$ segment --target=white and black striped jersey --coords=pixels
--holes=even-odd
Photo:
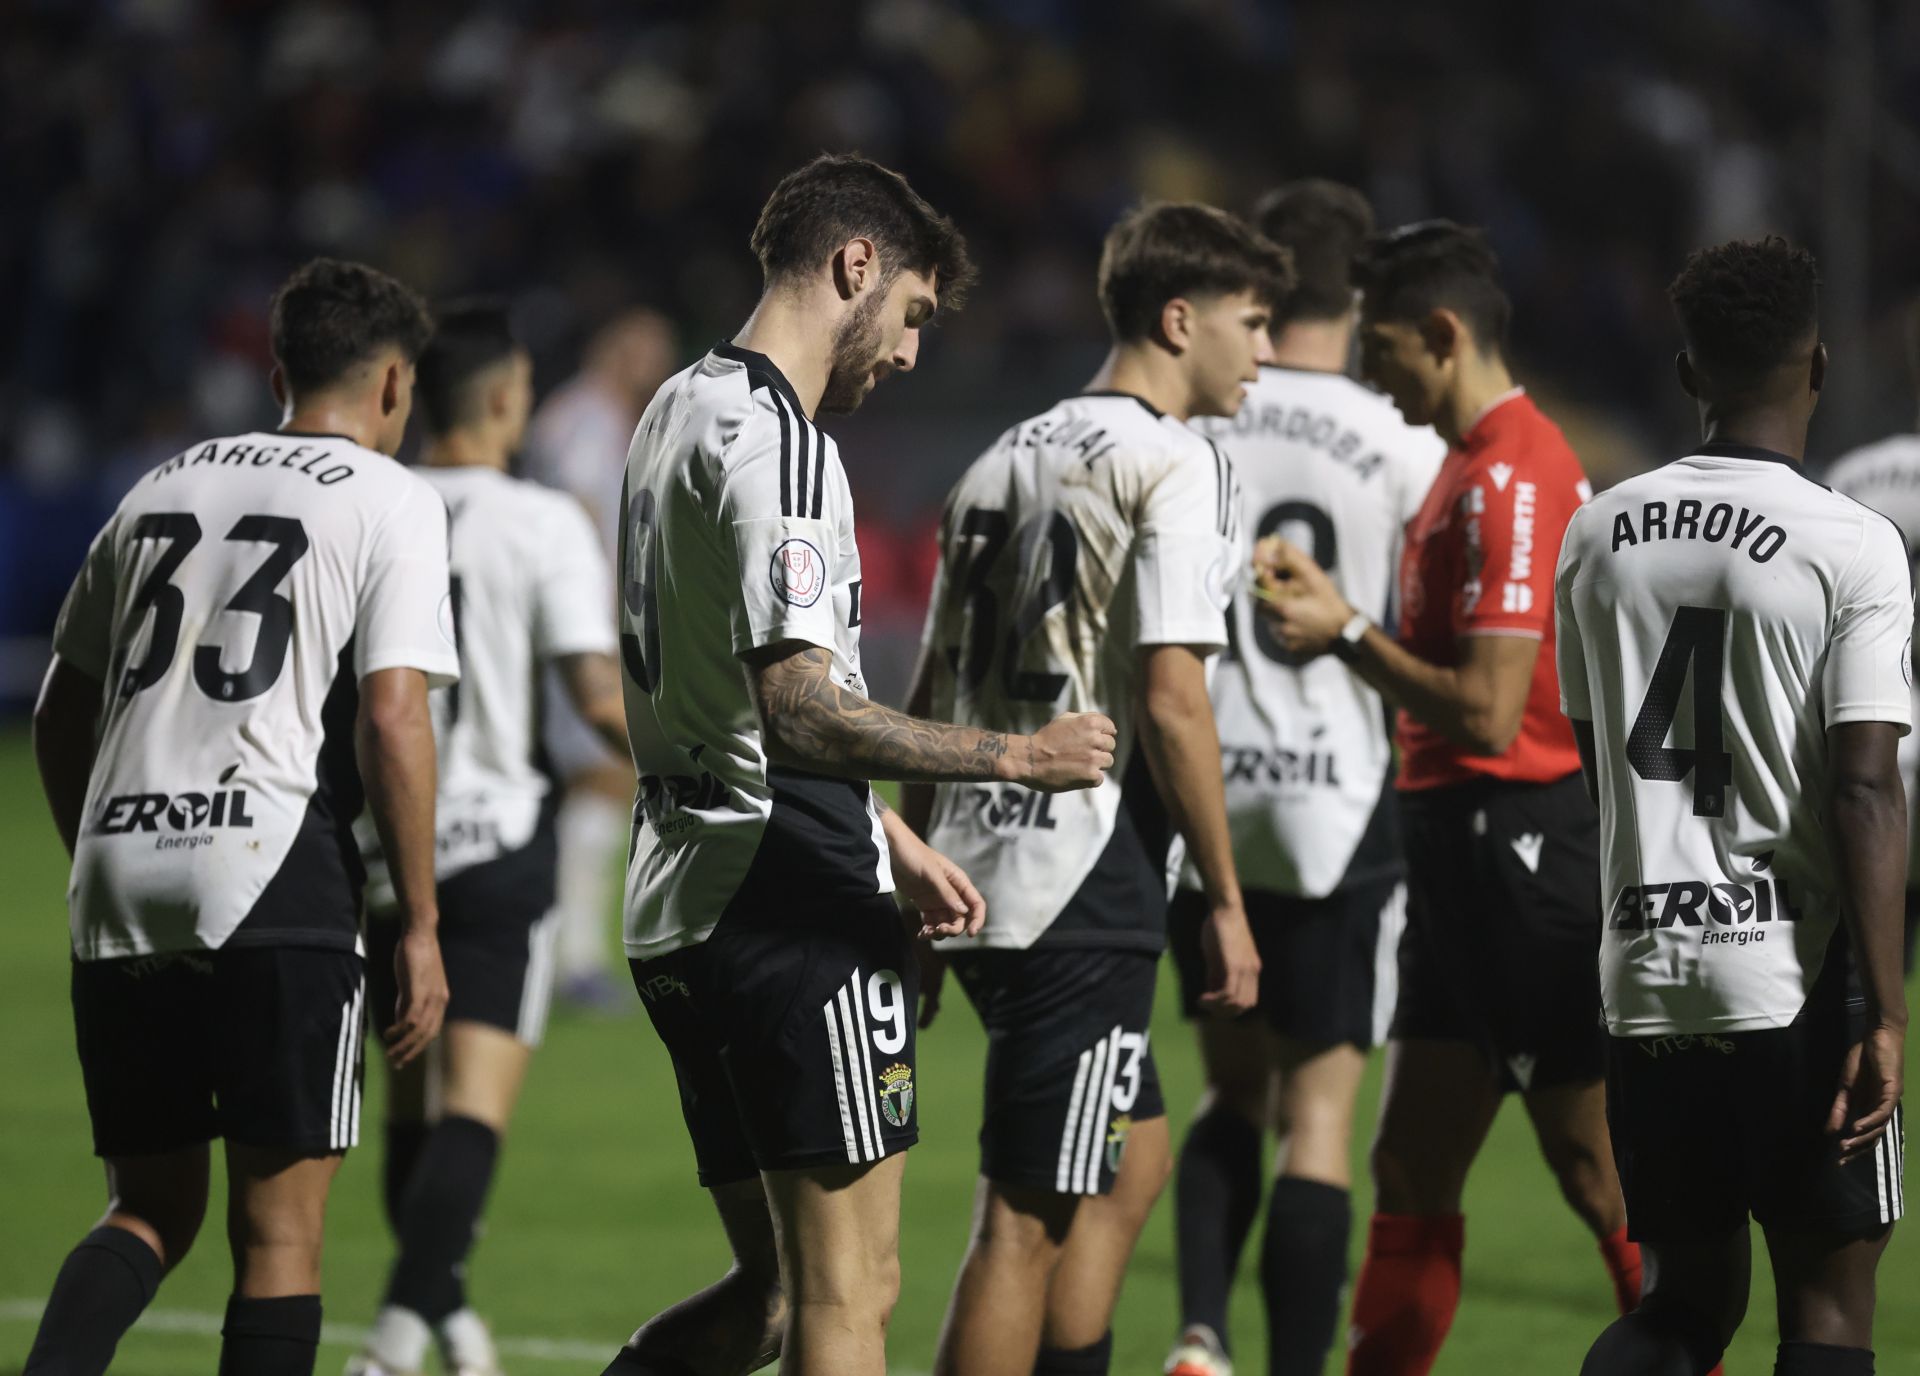
[[[351,829],[363,801],[353,742],[359,678],[386,668],[418,668],[436,685],[458,678],[448,581],[446,509],[433,488],[393,460],[341,437],[279,432],[207,440],[162,463],[138,482],[96,539],[61,612],[54,643],[61,658],[105,685],[103,716],[70,889],[73,950],[81,960],[252,944],[357,946],[362,871]]]
[[[1251,589],[1236,597],[1232,611],[1233,645],[1216,670],[1212,685],[1236,867],[1244,887],[1314,898],[1400,870],[1390,795],[1392,750],[1386,707],[1377,692],[1333,655],[1307,659],[1291,655],[1255,611]],[[1233,460],[1246,500],[1245,559],[1259,539],[1278,533],[1305,550],[1329,573],[1350,605],[1378,624],[1388,622],[1405,526],[1418,510],[1447,451],[1432,428],[1408,426],[1388,400],[1338,373],[1265,366],[1236,417],[1195,421]],[[1182,884],[1199,886],[1189,865]]]
[[[1152,645],[1184,644],[1215,652],[1227,643],[1226,603],[1243,564],[1238,534],[1239,498],[1231,463],[1207,438],[1130,394],[1088,392],[1014,426],[968,469],[947,500],[940,532],[940,558],[920,656],[936,719],[1029,734],[1062,712],[1101,711],[1115,720],[1118,737],[1112,774],[1092,790],[1048,795],[1009,784],[938,785],[928,841],[966,871],[989,902],[981,936],[949,945],[1024,948],[1040,944],[1158,948],[1164,944],[1169,823],[1136,741],[1139,650]]]
[[[1790,458],[1743,446],[1710,443],[1694,454],[1610,489],[1574,515],[1557,570],[1558,661],[1563,711],[1594,726],[1603,858],[1602,996],[1608,1028],[1621,1036],[1743,1031],[1786,1026],[1799,1014],[1831,948],[1844,901],[1826,833],[1827,731],[1850,722],[1888,722],[1909,729],[1913,597],[1904,543],[1890,520],[1807,478]]]
[[[629,737],[640,780],[626,893],[625,942],[630,956],[650,958],[705,939],[731,908],[777,913],[801,899],[826,903],[892,891],[891,871],[879,816],[868,785],[770,764],[741,656],[782,642],[803,642],[829,651],[834,681],[864,696],[859,660],[861,577],[850,492],[835,444],[804,415],[792,387],[767,357],[724,343],[663,385],[643,416],[631,445],[622,500],[620,637]]]
[[[1835,462],[1825,477],[1832,487],[1889,517],[1901,529],[1911,565],[1920,569],[1920,434],[1898,434],[1855,450]],[[1920,884],[1920,732],[1911,732],[1901,740],[1900,769],[1906,786],[1909,820],[1909,887]],[[1916,722],[1920,720],[1920,689],[1912,696]]]
[[[451,608],[459,645],[461,680],[430,695],[438,750],[436,873],[441,880],[529,845],[538,827],[549,824],[552,781],[540,746],[541,666],[564,655],[615,651],[615,627],[605,600],[612,572],[585,510],[569,495],[480,466],[418,468],[446,503],[449,533]],[[369,903],[377,909],[393,900],[370,816],[355,828],[369,865]]]

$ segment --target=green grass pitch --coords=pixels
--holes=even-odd
[[[506,1344],[512,1370],[595,1372],[639,1321],[720,1273],[726,1253],[708,1201],[695,1184],[669,1066],[638,1007],[627,1020],[592,1020],[559,1012],[533,1070],[472,1269],[471,1294]],[[34,1316],[65,1251],[94,1221],[104,1200],[100,1169],[92,1158],[68,1011],[64,858],[41,803],[24,731],[0,731],[0,842],[11,900],[0,930],[0,1045],[6,1051],[5,1126],[0,1141],[0,1371],[18,1371],[32,1337]],[[1464,1297],[1439,1373],[1575,1373],[1588,1342],[1610,1318],[1609,1288],[1593,1243],[1560,1201],[1517,1107],[1509,1106],[1492,1135],[1468,1192]],[[892,1370],[924,1373],[965,1238],[973,1183],[981,1034],[957,991],[919,1049],[922,1140],[909,1159],[904,1205],[903,1287],[890,1342]],[[350,1154],[333,1193],[326,1265],[327,1336],[318,1369],[337,1372],[355,1328],[372,1317],[390,1253],[377,1202],[380,1076],[371,1073],[361,1149]],[[212,1370],[229,1273],[218,1212],[212,1214],[195,1252],[162,1287],[153,1313],[123,1342],[115,1371],[136,1376],[185,1376]],[[1162,1202],[1138,1250],[1116,1322],[1115,1373],[1156,1374],[1176,1321],[1169,1198]],[[1898,1236],[1882,1268],[1878,1352],[1881,1372],[1920,1371],[1920,1250]],[[1178,1141],[1199,1087],[1196,1053],[1164,988],[1154,1040]],[[1760,1376],[1773,1366],[1772,1292],[1764,1255],[1757,1255],[1750,1318],[1726,1360],[1732,1376]],[[1249,1274],[1235,1296],[1233,1318],[1243,1372],[1264,1370],[1257,1290]],[[1378,1070],[1365,1089],[1355,1162],[1362,1181]],[[1354,1215],[1364,1221],[1370,1204],[1361,1184]]]

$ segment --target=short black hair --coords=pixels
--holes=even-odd
[[[1371,205],[1357,189],[1325,179],[1309,178],[1287,183],[1268,192],[1256,204],[1252,221],[1264,236],[1290,251],[1297,282],[1284,310],[1286,319],[1308,321],[1337,319],[1351,309],[1354,299],[1354,257],[1375,227]]]
[[[1364,294],[1365,312],[1374,319],[1417,322],[1439,307],[1450,310],[1464,321],[1482,353],[1504,357],[1512,305],[1499,282],[1499,262],[1482,230],[1442,219],[1417,222],[1370,238],[1361,249],[1354,266],[1355,280]]]
[[[1737,387],[1758,382],[1769,372],[1801,355],[1818,330],[1818,270],[1812,252],[1777,235],[1754,240],[1736,240],[1693,251],[1667,291],[1695,368],[1723,387]]]
[[[749,240],[769,287],[791,274],[816,272],[847,241],[858,236],[872,239],[879,252],[885,281],[902,268],[933,277],[943,310],[960,308],[976,274],[964,238],[954,224],[914,191],[903,176],[857,154],[822,154],[779,181],[765,204]]]
[[[432,333],[433,321],[423,298],[394,278],[362,263],[316,257],[294,272],[273,295],[270,312],[271,352],[288,388],[294,395],[326,388],[385,346],[397,347],[410,360],[417,360]]]
[[[1278,311],[1295,284],[1291,255],[1230,213],[1201,203],[1146,203],[1127,213],[1107,234],[1098,268],[1098,297],[1115,338],[1130,342],[1148,338],[1159,325],[1166,304],[1177,297],[1222,296],[1248,290]]]
[[[473,419],[475,396],[471,384],[480,373],[512,357],[521,347],[511,327],[508,309],[502,302],[473,299],[450,304],[439,312],[436,330],[419,359],[415,390],[429,434],[442,435]]]

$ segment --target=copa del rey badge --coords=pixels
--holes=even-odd
[[[878,1073],[881,1109],[888,1122],[895,1127],[904,1127],[910,1119],[915,1095],[911,1068],[901,1063],[895,1063]]]
[[[826,563],[820,551],[808,541],[800,538],[789,538],[775,550],[770,563],[770,579],[774,591],[788,604],[805,608],[817,602],[827,583]]]

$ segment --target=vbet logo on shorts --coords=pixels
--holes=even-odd
[[[806,608],[816,603],[827,585],[826,563],[820,551],[809,541],[797,537],[788,539],[776,548],[770,562],[770,579],[773,590],[790,605]]]

